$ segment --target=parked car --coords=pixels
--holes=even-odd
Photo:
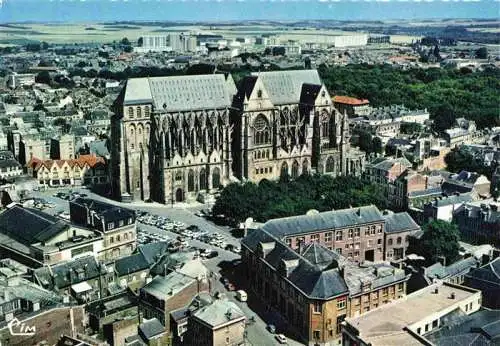
[[[225,286],[228,291],[233,291],[235,290],[235,286],[232,283],[228,282]]]
[[[274,334],[276,331],[276,327],[274,325],[270,324],[268,326],[267,324],[267,329],[270,333]]]
[[[238,290],[236,293],[236,298],[242,302],[246,302],[247,300],[247,293],[243,290]]]
[[[218,252],[217,251],[213,251],[207,255],[206,258],[209,259],[213,258],[218,256]]]
[[[277,334],[275,337],[277,341],[281,344],[286,344],[287,342],[287,341],[286,337],[282,334]]]

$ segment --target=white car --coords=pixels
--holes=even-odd
[[[277,341],[281,344],[286,344],[287,342],[287,341],[286,337],[282,334],[277,334],[275,337]]]

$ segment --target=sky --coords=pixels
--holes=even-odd
[[[500,0],[0,0],[0,23],[7,23],[28,21],[47,22],[85,22],[130,20],[173,21],[232,21],[257,19],[282,20],[308,20],[317,19],[362,20],[432,19],[455,18],[485,18],[496,19],[500,18]]]

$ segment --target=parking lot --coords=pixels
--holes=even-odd
[[[76,189],[55,189],[44,191],[34,191],[31,199],[26,206],[37,207],[52,215],[56,215],[64,219],[69,219],[69,200],[78,197],[87,197],[135,210],[137,215],[138,243],[145,243],[163,241],[171,243],[174,249],[178,247],[195,252],[217,279],[212,291],[224,293],[225,297],[238,305],[248,318],[246,333],[246,344],[255,346],[268,345],[279,345],[276,336],[266,329],[269,323],[273,323],[273,319],[255,307],[261,301],[250,293],[248,302],[242,302],[236,299],[236,290],[248,287],[247,283],[241,281],[237,276],[227,276],[227,268],[240,259],[240,244],[239,239],[235,237],[230,227],[216,225],[207,218],[201,211],[208,208],[204,205],[167,206],[154,203],[122,203],[107,199],[82,188]],[[287,338],[287,345],[300,345],[302,344]]]

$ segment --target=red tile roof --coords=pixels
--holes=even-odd
[[[366,99],[358,99],[353,97],[345,96],[335,96],[332,98],[334,103],[339,103],[353,105],[364,105],[369,104],[369,101]]]
[[[70,167],[74,167],[76,165],[83,168],[86,164],[90,167],[94,167],[98,164],[105,164],[104,158],[93,155],[81,155],[76,159],[58,160],[54,160],[48,159],[43,161],[37,158],[33,158],[27,163],[27,167],[35,168],[33,169],[38,170],[43,166],[49,169],[53,166],[54,162],[58,167],[61,167],[67,162]]]

